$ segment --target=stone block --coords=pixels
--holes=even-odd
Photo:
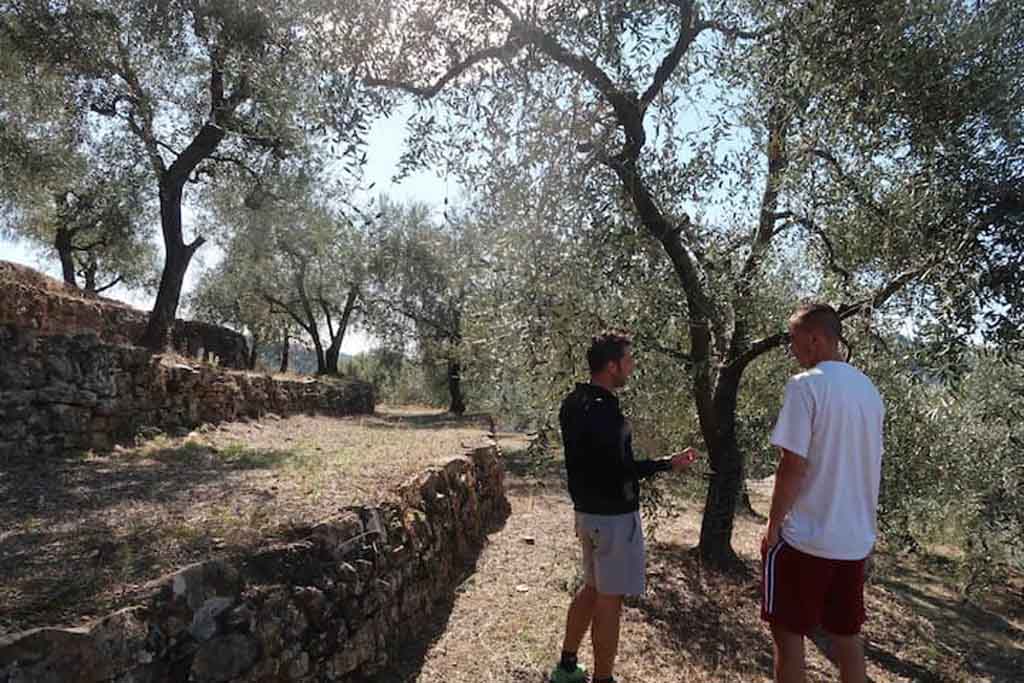
[[[197,641],[202,642],[208,641],[218,634],[220,627],[219,623],[221,616],[234,605],[236,599],[229,597],[214,597],[206,600],[195,612],[189,630],[190,635]]]
[[[236,633],[227,635],[201,644],[192,662],[189,680],[194,683],[225,683],[244,673],[254,665],[261,654],[259,643],[251,636]]]
[[[233,598],[240,594],[242,585],[239,570],[226,560],[210,560],[186,567],[161,580],[163,594],[168,602],[185,608],[191,613],[198,611],[209,599],[220,597]]]

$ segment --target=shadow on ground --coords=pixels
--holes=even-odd
[[[389,666],[364,679],[365,683],[413,683],[418,680],[432,648],[446,632],[449,626],[459,593],[470,588],[472,578],[476,572],[480,556],[486,543],[463,568],[462,582],[451,595],[443,596],[434,603],[428,624],[419,632],[399,644],[391,654]],[[488,534],[500,531],[509,515],[507,511],[499,519],[493,520],[488,530]]]
[[[1024,666],[1024,632],[1008,620],[980,606],[968,604],[949,594],[936,577],[914,563],[895,563],[886,567],[868,589],[875,601],[885,601],[894,609],[869,611],[865,654],[875,673],[868,679],[879,683],[895,679],[927,683],[963,683],[981,680],[1003,683],[1019,682]],[[728,576],[703,570],[693,549],[672,543],[655,543],[650,546],[647,593],[643,598],[626,602],[641,611],[665,650],[683,652],[705,672],[721,671],[757,679],[772,668],[772,648],[769,631],[759,618],[760,586],[756,563],[748,562],[749,574]],[[820,632],[807,645],[825,657],[808,661],[810,675],[838,680],[838,670],[829,657],[829,638]]]
[[[986,607],[983,595],[978,602],[968,602],[950,590],[949,573],[953,570],[952,563],[944,558],[919,558],[913,563],[899,559],[888,562],[884,572],[876,579],[876,583],[901,599],[920,618],[924,618],[932,625],[936,638],[934,645],[936,654],[950,660],[957,660],[968,681],[983,677],[998,683],[1020,682],[1024,668],[1024,630]],[[868,647],[868,658],[886,659],[889,654],[873,645]],[[910,671],[901,675],[913,676],[915,672]],[[923,678],[919,680],[942,680],[938,678]]]
[[[721,670],[758,679],[771,668],[771,643],[756,609],[759,598],[756,567],[751,566],[731,574],[717,574],[703,568],[693,547],[672,543],[654,543],[650,549],[648,568],[648,590],[643,598],[626,602],[642,611],[645,620],[655,628],[667,651],[684,652],[704,670],[710,672]]]
[[[0,496],[5,502],[0,518],[2,528],[13,528],[30,517],[33,526],[51,526],[70,510],[76,516],[130,500],[162,502],[180,499],[191,486],[213,483],[236,471],[277,467],[300,456],[293,450],[281,450],[232,448],[220,450],[193,443],[151,450],[141,457],[129,451],[127,455],[112,454],[109,458],[118,458],[117,466],[106,466],[103,458],[76,456],[60,458],[9,460],[0,476]]]
[[[140,509],[171,504],[188,507],[191,493],[196,487],[224,487],[234,471],[276,468],[299,456],[294,451],[229,449],[222,451],[188,443],[179,446],[155,449],[140,457],[130,451],[101,458],[80,456],[9,460],[0,474],[0,530],[0,598],[0,632],[53,623],[57,620],[94,615],[99,609],[119,601],[164,570],[175,558],[199,554],[242,551],[248,546],[225,544],[215,528],[203,529],[163,515],[125,515],[125,507]]]
[[[553,486],[565,491],[565,470],[564,463],[560,455],[553,455],[551,451],[544,451],[525,447],[513,450],[509,449],[503,452],[503,460],[506,472],[509,476],[508,490],[510,494],[523,489],[531,489],[539,486],[546,487]]]
[[[483,431],[491,428],[490,415],[482,413],[470,413],[459,416],[449,413],[425,409],[421,412],[412,411],[376,413],[374,422],[365,422],[365,426],[375,429],[430,429],[463,428],[474,426],[480,426]]]

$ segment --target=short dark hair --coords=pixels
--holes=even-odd
[[[845,343],[842,333],[842,322],[836,310],[831,306],[824,303],[813,302],[800,305],[789,319],[790,326],[797,328],[818,330],[830,337]]]
[[[632,340],[630,336],[622,332],[614,331],[607,331],[592,337],[591,345],[587,352],[587,360],[591,374],[596,373],[604,369],[607,363],[622,360],[628,348],[632,346]]]

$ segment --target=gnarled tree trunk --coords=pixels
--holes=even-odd
[[[63,281],[67,284],[77,289],[78,287],[75,270],[75,266],[73,254],[72,232],[66,228],[60,226],[56,232],[54,246],[57,251],[61,264]]]
[[[160,209],[165,248],[165,260],[157,296],[146,328],[140,341],[141,345],[155,351],[161,351],[170,347],[170,334],[179,304],[185,274],[196,249],[203,243],[200,238],[186,246],[182,237],[181,206],[184,181],[166,181],[161,182],[160,195]]]
[[[736,506],[742,489],[743,463],[744,454],[739,449],[736,438],[736,412],[738,391],[741,372],[731,365],[720,369],[709,407],[705,397],[698,397],[698,403],[704,403],[709,409],[707,417],[701,421],[702,432],[709,451],[708,455],[711,472],[700,533],[699,550],[702,561],[716,567],[725,568],[735,565],[737,557],[731,545]]]
[[[290,350],[290,336],[287,328],[284,328],[283,333],[282,349],[281,354],[280,367],[279,371],[282,373],[286,373],[288,371]]]
[[[449,412],[455,415],[460,416],[464,414],[466,410],[466,406],[461,386],[461,364],[457,359],[448,358],[447,371],[448,387],[450,395],[450,401]]]
[[[358,297],[359,291],[358,287],[354,286],[349,290],[344,308],[336,329],[333,328],[328,306],[324,306],[325,313],[327,314],[328,326],[332,341],[326,351],[326,373],[335,375],[339,374],[338,366],[340,351],[349,322]]]
[[[247,364],[249,370],[254,370],[256,367],[256,363],[258,359],[258,350],[260,341],[257,335],[253,333],[252,338],[250,353]]]

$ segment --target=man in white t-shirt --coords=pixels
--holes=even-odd
[[[804,639],[820,624],[832,637],[843,683],[863,683],[866,679],[863,649],[859,635],[865,617],[863,599],[865,561],[874,546],[881,463],[884,407],[878,391],[864,374],[847,363],[840,353],[841,321],[834,308],[823,304],[810,304],[799,307],[789,321],[790,349],[804,371],[788,380],[784,402],[770,442],[781,450],[767,529],[762,544],[763,573],[762,618],[770,623],[775,647],[775,681],[787,683],[804,681]]]

